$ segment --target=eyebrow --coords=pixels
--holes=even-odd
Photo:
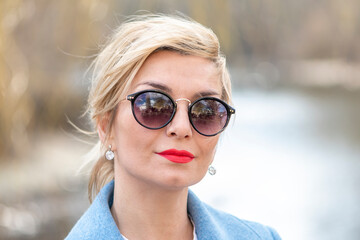
[[[165,85],[160,83],[152,82],[149,81],[138,84],[137,86],[143,85],[147,85],[159,90],[169,93],[171,96],[172,90],[172,89]],[[208,90],[204,91],[198,92],[193,95],[193,99],[197,99],[203,97],[211,96],[218,95],[216,96],[220,96],[222,95],[217,92],[212,90]]]
[[[168,93],[172,93],[172,90],[168,87],[167,86],[160,83],[152,82],[144,82],[137,85],[138,86],[143,85],[147,85],[152,87],[163,91]]]
[[[194,98],[198,98],[217,95],[221,96],[220,95],[218,92],[210,90],[207,91],[205,91],[199,92],[195,94],[194,93]]]

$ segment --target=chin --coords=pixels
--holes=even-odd
[[[183,174],[174,174],[165,176],[164,177],[161,182],[162,182],[161,186],[162,185],[166,188],[175,190],[176,189],[180,189],[189,187],[201,181],[204,176],[194,176],[190,177],[189,175]]]

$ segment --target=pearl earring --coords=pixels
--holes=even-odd
[[[208,169],[209,174],[211,175],[215,175],[216,173],[216,171],[215,166],[214,168],[211,164]]]
[[[107,150],[105,154],[105,158],[108,160],[113,160],[115,156],[113,150],[112,152],[111,147],[113,146],[109,145],[109,149]]]

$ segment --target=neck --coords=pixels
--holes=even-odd
[[[171,190],[149,185],[145,183],[130,183],[122,178],[117,181],[115,179],[114,198],[113,205],[111,211],[115,221],[121,233],[127,238],[131,240],[136,239],[193,239],[193,228],[191,222],[188,217],[187,208],[187,201],[188,189],[186,188]]]

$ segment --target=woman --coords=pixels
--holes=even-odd
[[[93,168],[89,184],[89,193],[90,201],[96,196],[90,207],[73,228],[66,239],[251,239],[281,239],[273,229],[253,222],[248,222],[214,209],[199,200],[188,188],[202,179],[208,170],[214,175],[215,170],[211,167],[220,133],[224,130],[235,110],[229,104],[231,97],[231,85],[224,58],[220,53],[218,39],[211,30],[191,20],[176,16],[149,15],[132,18],[120,26],[95,61],[93,82],[89,97],[89,112],[95,123],[100,142],[95,148],[99,150],[99,156]]]

